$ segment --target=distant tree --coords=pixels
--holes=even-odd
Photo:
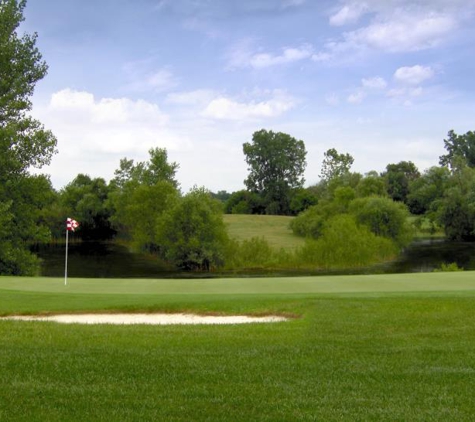
[[[321,175],[322,180],[327,182],[335,178],[342,176],[350,171],[352,165],[355,159],[349,154],[341,154],[334,148],[332,148],[327,150],[324,154],[324,159],[322,164]]]
[[[355,216],[358,223],[367,226],[375,235],[385,237],[394,241],[399,248],[407,246],[412,239],[412,229],[408,221],[409,214],[405,205],[385,197],[367,197],[365,198],[358,198],[351,202],[349,206],[349,213]]]
[[[113,238],[116,232],[110,221],[111,213],[108,200],[110,189],[104,179],[100,178],[92,179],[89,175],[79,174],[76,178],[62,189],[59,193],[58,206],[57,211],[58,215],[57,222],[61,227],[61,235],[64,231],[63,225],[66,218],[72,216],[79,221],[81,225],[81,230],[77,232],[79,237],[84,240],[107,240]]]
[[[230,198],[231,194],[225,190],[221,190],[215,193],[213,192],[211,192],[211,196],[216,199],[224,203]]]
[[[407,204],[411,213],[417,215],[424,214],[431,210],[434,210],[436,205],[434,203],[442,198],[447,188],[450,177],[450,173],[448,168],[434,166],[427,170],[426,170],[422,176],[410,182],[409,187],[409,192],[407,196]]]
[[[260,195],[266,203],[266,214],[289,214],[290,192],[294,189],[302,187],[304,182],[303,174],[306,166],[306,152],[304,142],[296,139],[285,133],[261,130],[253,133],[252,142],[243,144],[243,150],[248,166],[249,174],[245,181],[247,189]]]
[[[179,200],[171,209],[167,210],[159,221],[158,240],[162,257],[177,267],[186,270],[197,270],[208,271],[224,264],[225,252],[229,240],[222,216],[222,205],[216,200],[203,188],[195,188]]]
[[[448,139],[444,139],[444,146],[447,151],[447,154],[440,156],[439,163],[444,166],[453,167],[453,159],[461,156],[469,167],[475,167],[475,132],[469,131],[463,135],[457,135],[452,129],[448,133]]]
[[[39,266],[38,262],[28,249],[28,245],[33,242],[44,241],[49,233],[42,221],[41,210],[45,207],[52,189],[49,180],[43,176],[30,176],[29,168],[40,168],[50,162],[52,156],[55,152],[56,140],[50,131],[45,130],[41,123],[29,115],[32,106],[30,98],[33,94],[36,83],[46,75],[47,66],[36,46],[36,35],[25,34],[20,37],[17,32],[20,23],[24,20],[23,13],[26,4],[26,0],[1,0],[0,5],[0,211],[4,225],[0,231],[0,274],[14,274],[31,275],[37,273]]]
[[[119,167],[115,172],[115,177],[112,181],[112,184],[120,188],[124,187],[125,183],[132,182],[139,184],[152,185],[158,182],[169,182],[177,188],[179,185],[175,177],[179,166],[176,162],[168,162],[168,154],[165,148],[153,148],[149,150],[149,161],[134,163],[134,161],[126,158],[121,159]]]
[[[402,161],[396,164],[388,164],[386,167],[386,171],[382,175],[386,181],[388,194],[393,200],[407,203],[407,196],[409,192],[409,184],[421,176],[415,164],[410,161]]]
[[[370,172],[361,179],[356,187],[356,193],[358,197],[379,196],[385,196],[387,195],[385,179],[376,172]]]
[[[293,191],[291,196],[290,207],[290,211],[292,215],[297,215],[301,212],[318,203],[318,198],[311,190],[303,188],[298,188]]]
[[[462,241],[475,241],[475,169],[465,165],[465,167],[458,167],[453,173],[444,192],[443,198],[437,201],[437,210],[438,222],[444,229],[447,237],[452,240]]]
[[[242,190],[233,192],[226,202],[224,207],[225,213],[230,214],[265,214],[265,210],[266,211],[264,202],[258,194],[254,192],[250,192],[246,190]]]

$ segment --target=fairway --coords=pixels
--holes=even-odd
[[[475,386],[475,287],[474,272],[318,277],[171,280],[70,279],[65,287],[63,279],[0,277],[0,315],[27,314],[45,315],[65,313],[191,313],[205,315],[278,315],[290,317],[288,321],[269,324],[164,326],[138,325],[66,325],[53,322],[0,321],[0,421],[96,421],[109,420],[132,421],[342,421],[470,421],[475,413],[472,397]]]

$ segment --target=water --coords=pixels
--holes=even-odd
[[[69,245],[68,271],[69,277],[92,278],[160,278],[200,276],[205,277],[228,276],[237,275],[234,273],[179,273],[175,271],[155,256],[151,255],[131,253],[126,247],[113,243],[84,242]],[[430,272],[444,264],[456,263],[460,267],[466,270],[475,270],[475,243],[463,242],[449,242],[442,240],[427,239],[415,242],[406,249],[395,261],[364,268],[329,271],[316,271],[311,274],[372,274],[426,272]],[[63,244],[38,245],[34,250],[43,261],[41,275],[49,277],[64,277],[65,248]],[[275,272],[263,271],[244,274],[240,273],[239,276],[300,275],[309,275],[310,271],[300,272],[290,270]]]

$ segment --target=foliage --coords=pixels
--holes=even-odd
[[[465,166],[454,170],[444,194],[443,198],[437,201],[437,215],[438,221],[444,228],[447,237],[451,240],[456,240],[475,241],[475,169]]]
[[[385,260],[392,258],[396,255],[397,249],[391,241],[382,237],[378,237],[366,227],[357,224],[355,217],[347,214],[341,214],[329,219],[324,226],[322,230],[321,235],[317,240],[308,239],[304,247],[300,248],[297,252],[297,256],[300,262],[305,265],[312,264],[319,268],[353,268],[367,266]]]
[[[427,170],[426,170],[422,176],[410,182],[409,187],[409,192],[407,196],[407,204],[412,214],[420,215],[434,210],[437,205],[436,202],[442,198],[448,185],[450,174],[449,170],[445,167],[438,167],[434,166]]]
[[[225,204],[225,213],[230,214],[265,214],[265,207],[262,199],[260,195],[256,193],[245,190],[241,190],[232,193],[228,199]]]
[[[111,212],[111,221],[121,237],[126,239],[130,239],[135,249],[155,252],[159,250],[157,227],[163,213],[173,207],[179,196],[178,183],[175,179],[175,173],[178,167],[177,163],[168,163],[166,149],[156,148],[149,151],[150,157],[149,161],[134,164],[133,160],[129,160],[125,158],[121,160],[119,169],[115,171],[115,177],[110,183],[108,200],[106,206]]]
[[[107,240],[113,238],[117,231],[112,226],[110,218],[111,212],[108,199],[110,190],[104,179],[100,178],[91,179],[89,175],[79,174],[76,178],[62,189],[59,193],[57,208],[56,229],[56,235],[64,233],[64,222],[67,217],[73,217],[80,222],[80,229],[77,235],[84,240]]]
[[[407,196],[409,192],[409,187],[410,183],[420,177],[420,174],[415,164],[410,161],[402,161],[396,164],[388,164],[386,167],[386,171],[382,174],[386,181],[387,185],[387,193],[393,200],[407,203]]]
[[[151,148],[149,151],[149,160],[144,162],[139,162],[135,164],[133,160],[129,160],[126,158],[121,159],[119,168],[115,172],[115,177],[112,181],[112,184],[120,188],[124,188],[126,184],[132,181],[138,184],[151,186],[159,182],[166,182],[170,183],[177,189],[179,185],[175,178],[179,165],[175,162],[169,163],[167,150],[163,148]]]
[[[291,221],[290,226],[294,234],[299,236],[317,238],[321,235],[325,222],[329,215],[329,208],[322,203],[311,207],[298,215],[295,219]]]
[[[263,199],[267,214],[281,214],[285,215],[289,213],[290,194],[292,190],[303,186],[304,180],[303,175],[306,165],[306,152],[304,142],[296,139],[285,133],[268,131],[264,129],[253,133],[252,142],[243,144],[243,150],[248,166],[249,174],[245,181],[247,189],[260,195]]]
[[[160,246],[160,253],[167,261],[184,270],[208,270],[224,265],[224,252],[229,241],[222,215],[222,208],[220,202],[212,198],[206,190],[194,188],[171,208],[166,211],[158,223],[157,242]]]
[[[464,271],[464,269],[458,266],[457,263],[453,262],[454,263],[442,263],[440,267],[441,268],[434,269],[433,272],[455,272]]]
[[[376,172],[370,172],[360,179],[355,189],[357,197],[380,196],[386,196],[387,194],[385,179]]]
[[[393,240],[398,247],[403,247],[408,245],[412,239],[413,234],[412,229],[408,221],[409,214],[404,204],[396,202],[386,197],[369,197],[365,198],[358,198],[351,202],[349,206],[349,212],[354,215],[359,224],[365,225],[374,235],[385,237]]]
[[[28,115],[32,106],[30,98],[33,94],[36,83],[46,75],[47,67],[36,47],[36,35],[25,34],[19,37],[17,31],[22,20],[26,1],[2,0],[0,4],[0,207],[5,213],[5,225],[0,233],[0,274],[25,274],[32,275],[38,271],[38,261],[28,250],[29,243],[46,240],[49,235],[47,228],[42,224],[44,219],[43,210],[51,200],[52,190],[49,180],[43,176],[30,176],[28,172],[30,168],[39,168],[49,163],[55,151],[56,140],[52,133],[44,129],[40,122]]]
[[[322,180],[328,181],[336,177],[339,177],[349,172],[351,167],[354,162],[354,158],[348,153],[344,154],[340,154],[335,148],[331,148],[324,152],[324,159],[322,163],[321,176]]]
[[[318,202],[318,198],[310,189],[298,188],[293,191],[291,196],[290,207],[290,211],[291,215],[297,215],[308,208],[317,204]]]
[[[453,168],[453,160],[458,157],[463,158],[466,164],[470,167],[475,167],[475,132],[469,131],[463,135],[457,135],[452,129],[448,133],[448,139],[444,139],[444,146],[447,151],[447,154],[440,156],[439,162],[441,165]]]
[[[349,172],[352,165],[355,159],[348,153],[344,154],[340,154],[335,148],[332,148],[327,150],[324,154],[324,159],[322,163],[321,176],[322,180],[327,182],[334,178],[340,177]]]

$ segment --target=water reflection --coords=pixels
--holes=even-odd
[[[404,251],[395,261],[366,268],[351,269],[328,271],[295,271],[291,270],[275,272],[263,271],[244,274],[240,273],[215,273],[185,274],[176,272],[155,256],[131,253],[126,247],[113,243],[86,242],[69,245],[68,273],[70,277],[93,278],[162,278],[196,276],[206,277],[260,275],[264,276],[275,275],[346,274],[374,274],[395,273],[430,272],[440,267],[442,263],[448,264],[455,262],[458,266],[467,270],[475,270],[475,243],[461,242],[449,242],[442,240],[426,239],[415,242]],[[35,251],[42,260],[42,275],[49,277],[60,277],[64,275],[64,259],[65,247],[61,244],[37,245]]]

